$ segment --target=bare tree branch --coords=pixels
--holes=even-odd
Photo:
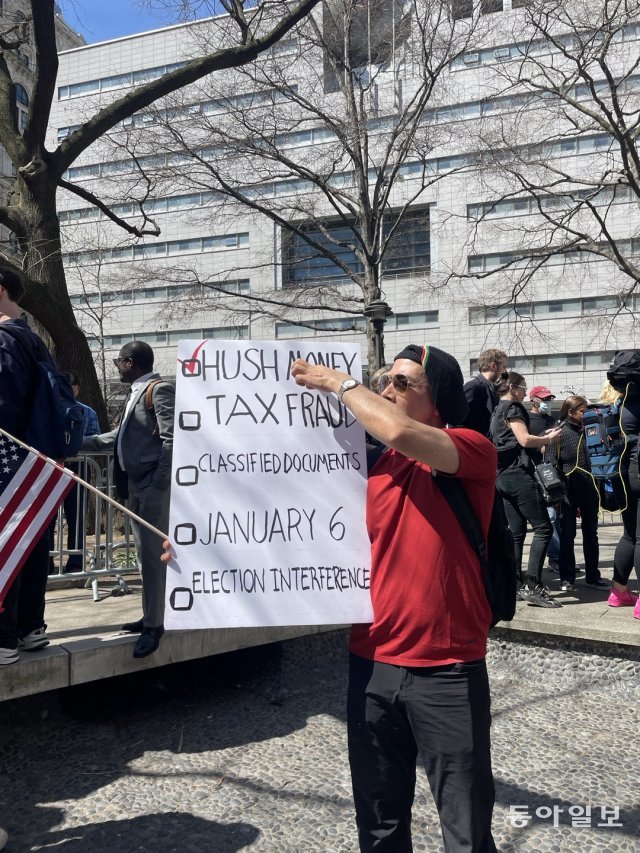
[[[146,235],[157,236],[161,233],[159,227],[150,219],[142,211],[145,216],[145,220],[152,223],[154,227],[148,228],[139,228],[130,224],[124,219],[115,214],[108,204],[104,203],[94,194],[84,188],[63,179],[60,179],[58,183],[61,188],[65,189],[83,199],[91,204],[101,211],[104,215],[124,230],[137,237],[141,237]]]
[[[280,20],[263,36],[251,35],[242,25],[239,45],[217,50],[207,55],[190,61],[183,67],[167,74],[157,80],[138,87],[101,110],[81,127],[66,138],[49,158],[52,167],[60,176],[85,149],[124,119],[141,110],[158,100],[214,72],[237,67],[249,63],[280,40],[315,7],[319,0],[300,0],[288,14]]]

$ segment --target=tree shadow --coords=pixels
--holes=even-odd
[[[3,703],[0,719],[0,823],[9,831],[11,851],[60,847],[66,850],[213,850],[217,851],[238,850],[257,836],[257,828],[239,823],[229,827],[192,818],[187,814],[159,814],[122,821],[96,822],[101,816],[91,815],[92,823],[63,830],[52,830],[65,819],[60,802],[88,800],[94,792],[126,776],[145,776],[135,763],[147,753],[193,754],[220,750],[285,736],[306,726],[310,717],[323,713],[345,720],[347,657],[344,632],[334,632],[173,665]],[[157,775],[168,780],[175,774],[161,766]],[[121,843],[130,832],[134,844]],[[122,812],[130,813],[126,802]]]
[[[62,851],[69,853],[105,853],[111,851],[149,850],[159,853],[193,853],[203,851],[214,851],[218,853],[234,853],[245,848],[256,840],[260,833],[256,826],[243,822],[224,824],[183,813],[158,813],[129,819],[117,820],[49,832],[42,838],[35,837],[36,849]],[[11,851],[21,849],[12,844]]]

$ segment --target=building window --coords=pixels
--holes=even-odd
[[[301,320],[297,322],[277,322],[275,329],[277,339],[283,338],[287,339],[321,335],[334,334],[345,332],[364,332],[366,328],[366,321],[363,316],[341,317],[318,320]]]
[[[73,252],[63,255],[63,262],[74,264],[90,263],[99,261],[103,262],[171,256],[181,254],[185,252],[194,253],[217,251],[225,251],[229,249],[249,247],[249,232],[243,232],[238,234],[154,243],[141,243],[134,246],[100,250],[89,250],[78,252]]]
[[[487,14],[492,13],[499,12],[503,11],[503,0],[481,0],[481,10],[482,14]]]
[[[615,296],[599,296],[594,297],[512,304],[496,307],[478,307],[470,308],[468,313],[470,325],[479,325],[498,322],[503,319],[516,320],[520,318],[551,319],[560,314],[565,315],[563,318],[584,316],[595,311],[604,312],[615,311],[620,308],[620,299]]]
[[[514,356],[509,358],[510,369],[522,372],[525,376],[540,372],[593,371],[606,369],[609,365],[614,353],[610,351],[597,352],[569,353]],[[476,369],[476,362],[471,361],[471,373]]]
[[[430,231],[429,208],[412,211],[405,214],[393,234],[389,242],[383,259],[382,270],[384,274],[407,275],[414,272],[423,271],[428,271],[430,267]],[[387,238],[395,222],[387,216],[383,223],[383,239]]]
[[[20,83],[16,83],[15,88],[17,112],[18,124],[19,131],[22,133],[26,125],[29,103],[29,96],[27,91]]]
[[[58,99],[62,100],[95,92],[105,91],[130,85],[147,82],[158,78],[186,64],[186,61],[170,64],[128,73],[90,80],[58,87]]]
[[[328,281],[340,282],[349,280],[349,273],[360,276],[365,270],[357,257],[355,247],[359,240],[354,229],[340,222],[325,222],[322,228],[314,226],[300,226],[298,232],[283,234],[283,287],[300,286]],[[382,273],[388,275],[407,275],[418,271],[425,272],[430,269],[430,240],[429,209],[408,212],[396,227],[387,245],[382,264]],[[383,224],[383,241],[388,237],[395,223],[394,217],[388,217]],[[317,245],[310,245],[303,235]]]
[[[345,13],[346,7],[341,4],[325,4],[323,16],[324,70],[324,92],[339,92],[341,81],[351,72],[365,89],[371,80],[371,67],[378,68],[392,61],[396,53],[409,38],[411,26],[411,15],[400,0],[370,0],[365,3],[354,3],[349,5],[349,11]]]
[[[403,329],[409,326],[430,326],[437,325],[439,321],[439,310],[428,311],[397,313],[388,319],[386,325],[387,329]]]
[[[473,0],[452,0],[452,15],[454,20],[459,20],[472,17],[473,13]]]
[[[319,248],[309,244],[300,233],[286,233],[283,237],[283,286],[293,286],[322,281],[346,281],[349,277],[339,262],[344,263],[348,270],[355,274],[362,274],[363,265],[358,261],[352,245],[355,241],[355,236],[351,228],[340,223],[326,223],[323,231],[312,226],[301,228],[309,240],[317,244]]]

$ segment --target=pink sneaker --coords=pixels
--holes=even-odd
[[[634,606],[635,604],[638,611],[637,615],[634,611],[634,616],[640,619],[640,609],[637,608],[638,597],[634,595],[628,589],[625,589],[621,592],[614,588],[610,593],[608,600],[608,605],[612,607]]]
[[[638,601],[635,606],[634,609],[633,614],[634,618],[640,620],[640,601]]]

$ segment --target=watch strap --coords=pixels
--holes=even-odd
[[[361,384],[359,380],[352,378],[350,378],[343,381],[338,391],[337,396],[339,401],[342,402],[343,395],[349,390],[353,389]]]

